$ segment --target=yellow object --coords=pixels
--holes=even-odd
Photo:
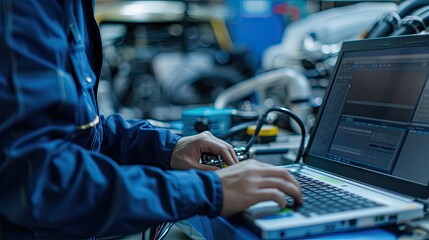
[[[279,131],[277,126],[269,125],[263,125],[260,131],[259,132],[258,136],[261,137],[272,137],[277,135],[278,131]],[[256,125],[252,125],[247,128],[247,135],[253,135],[255,131],[256,127]]]
[[[211,24],[214,30],[215,35],[222,50],[227,51],[231,51],[233,47],[232,41],[228,32],[227,27],[224,21],[219,19],[212,18],[210,21]]]

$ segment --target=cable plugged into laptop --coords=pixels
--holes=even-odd
[[[301,139],[297,154],[294,163],[298,163],[302,157],[304,152],[306,131],[305,126],[303,122],[295,113],[288,109],[284,107],[280,107],[276,106],[271,108],[266,109],[262,115],[258,119],[255,130],[253,134],[245,147],[234,147],[235,152],[237,156],[240,161],[245,160],[249,158],[249,150],[253,145],[263,125],[266,121],[269,113],[274,112],[279,112],[284,114],[288,116],[294,120],[298,125],[300,129],[301,135]],[[200,159],[200,163],[210,165],[216,166],[220,168],[226,166],[222,159],[220,155],[209,153],[204,153]]]
[[[303,122],[295,113],[288,109],[284,107],[274,107],[267,109],[258,120],[255,131],[248,143],[246,147],[246,149],[247,153],[254,143],[258,135],[270,112],[280,112],[288,116],[294,120],[298,125],[300,129],[301,133],[301,139],[296,158],[294,162],[294,163],[298,163],[302,157],[304,152],[305,143],[305,139],[306,133],[305,126]]]

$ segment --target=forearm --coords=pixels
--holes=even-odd
[[[79,146],[57,142],[52,142],[47,145],[42,144],[30,151],[8,151],[15,153],[6,156],[6,162],[11,164],[3,164],[0,174],[2,194],[2,203],[0,207],[0,213],[14,223],[34,229],[40,228],[51,229],[73,236],[90,236],[94,235],[105,236],[135,232],[164,221],[175,221],[197,214],[212,216],[219,214],[222,200],[220,181],[215,173],[211,172],[187,171],[170,171],[164,172],[158,168],[135,165],[120,166],[106,156],[89,152]]]
[[[113,115],[106,118],[102,117],[103,131],[103,138],[101,151],[116,161],[120,164],[144,164],[156,166],[165,169],[170,169],[170,165],[171,155],[177,142],[181,137],[172,133],[168,129],[158,128],[153,126],[148,122],[144,120],[126,120],[120,115]]]

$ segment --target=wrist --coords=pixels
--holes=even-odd
[[[176,146],[182,137],[182,136],[174,134],[174,135],[171,136],[171,140],[169,145],[163,150],[164,154],[162,158],[162,160],[167,170],[168,169],[173,169],[171,165],[171,163]]]

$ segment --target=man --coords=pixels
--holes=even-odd
[[[87,0],[0,0],[0,212],[0,239],[27,239],[90,238],[96,236],[113,236],[137,232],[165,221],[175,221],[199,214],[211,217],[232,215],[260,201],[273,200],[285,206],[284,193],[289,194],[299,202],[301,197],[297,183],[286,170],[251,160],[239,164],[231,146],[206,132],[198,135],[180,138],[167,130],[154,127],[146,121],[127,120],[117,114],[106,118],[99,112],[96,100],[96,93],[102,58],[99,32],[93,17],[94,2]],[[220,155],[231,166],[220,170],[197,163],[201,153],[209,151]],[[195,169],[181,171],[171,169]]]

